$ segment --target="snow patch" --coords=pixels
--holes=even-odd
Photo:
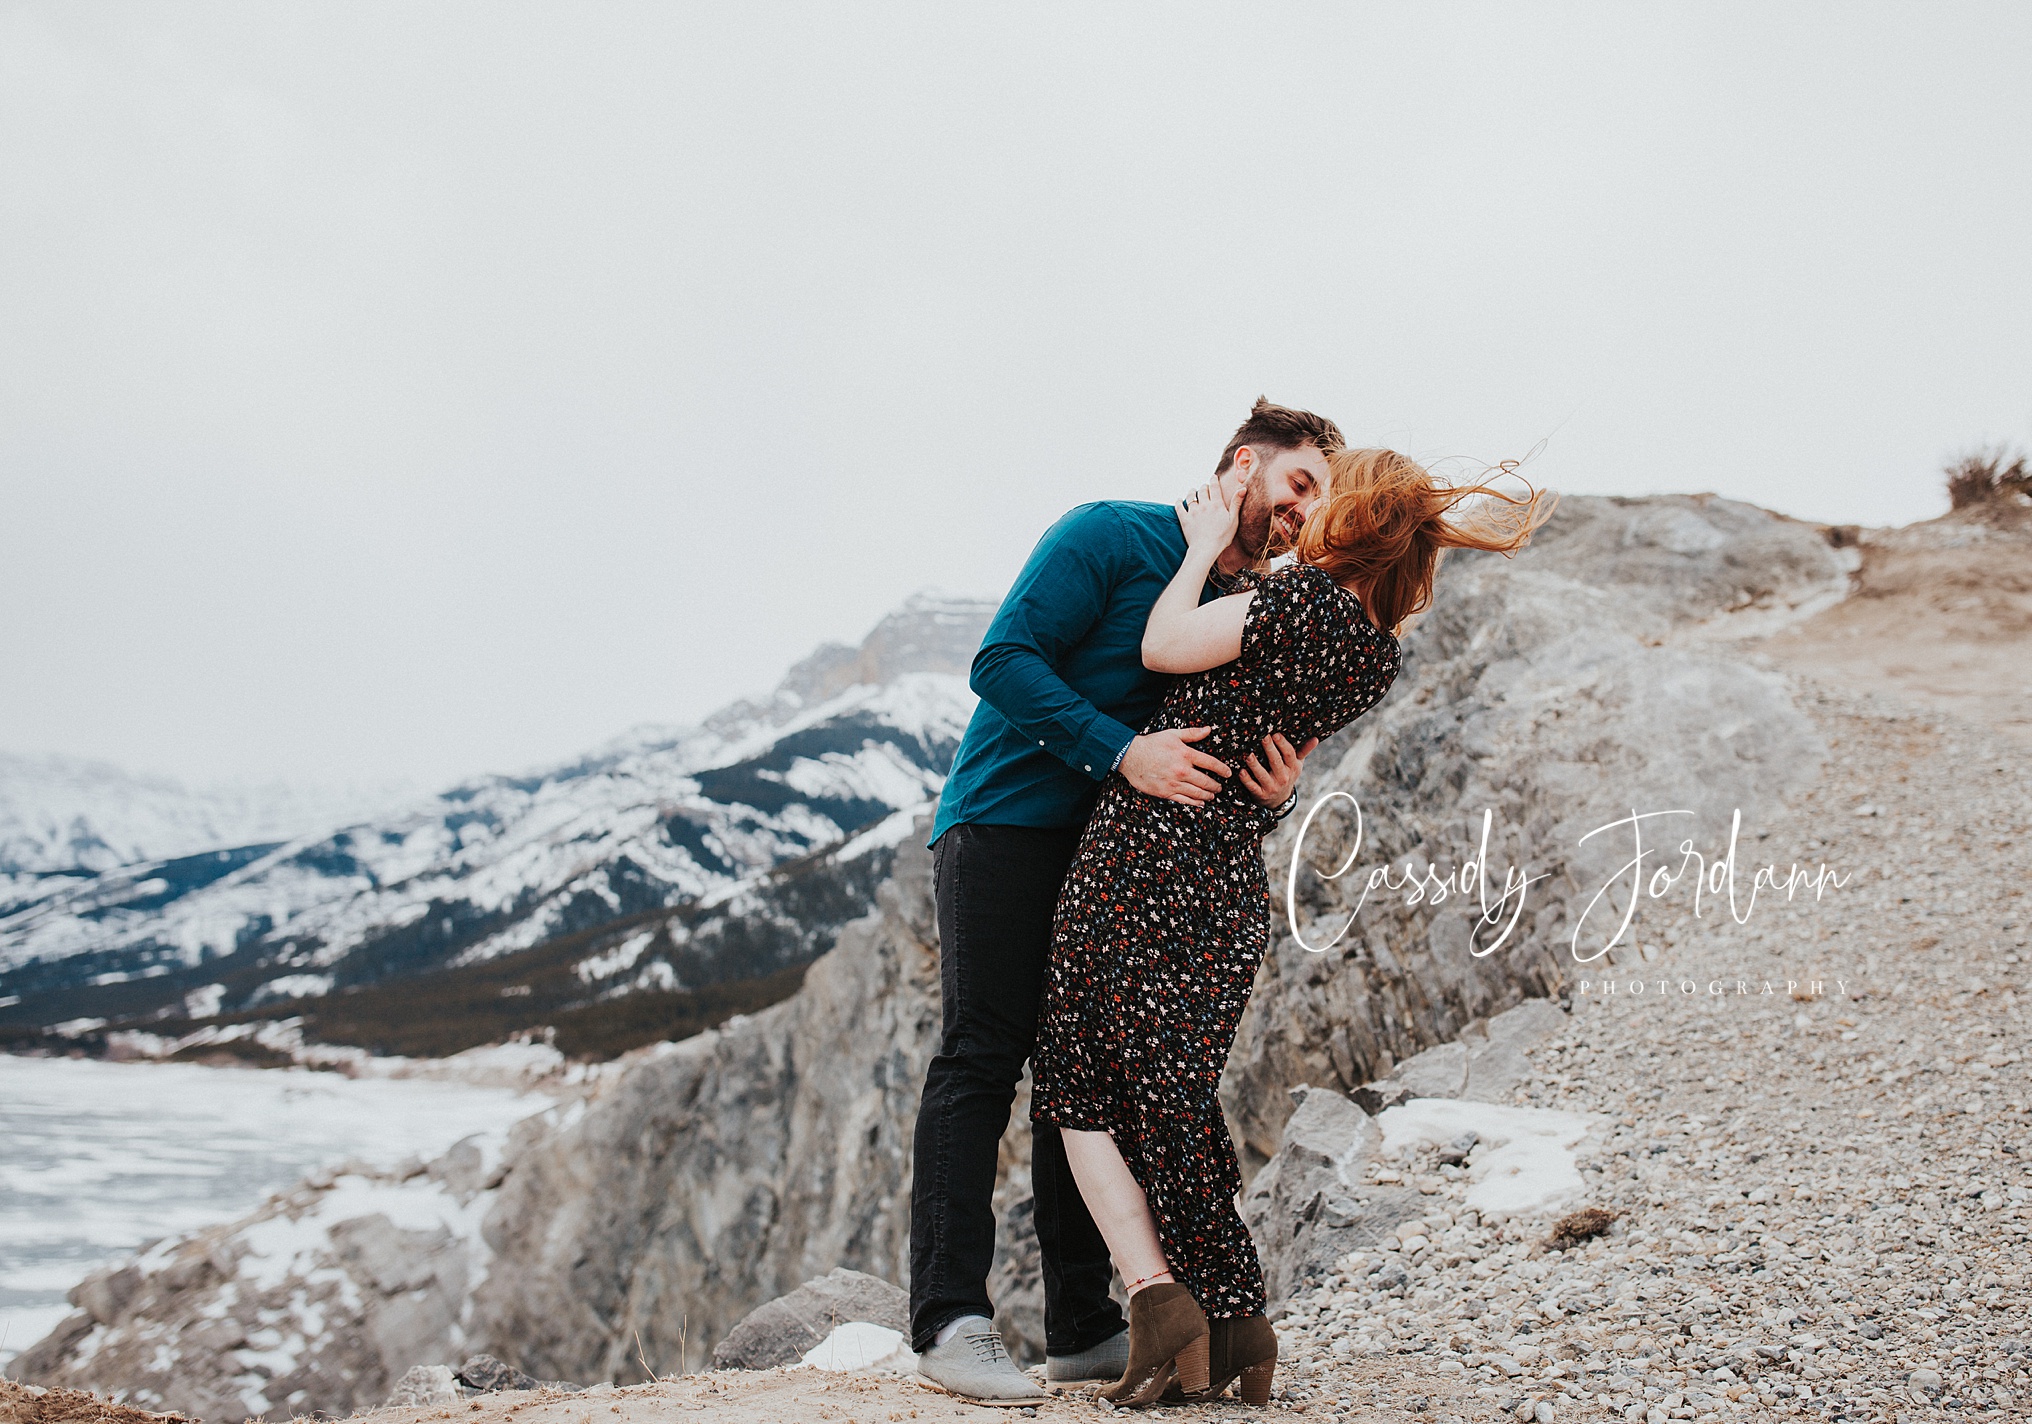
[[[248,1254],[241,1261],[240,1274],[262,1292],[274,1289],[293,1276],[304,1277],[333,1255],[330,1229],[344,1222],[375,1215],[385,1216],[398,1230],[426,1232],[440,1229],[477,1245],[481,1221],[495,1194],[479,1193],[463,1206],[442,1184],[422,1175],[400,1182],[348,1175],[339,1177],[328,1191],[320,1194],[313,1206],[294,1219],[283,1212],[248,1226],[239,1237]]]
[[[1479,1138],[1467,1166],[1472,1185],[1464,1203],[1489,1218],[1550,1212],[1582,1196],[1584,1188],[1573,1149],[1603,1122],[1594,1115],[1455,1099],[1416,1098],[1386,1110],[1377,1117],[1385,1152],[1396,1153],[1424,1144],[1443,1146],[1472,1131]]]
[[[834,854],[838,861],[852,860],[876,850],[897,845],[908,838],[917,819],[934,808],[935,801],[927,800],[898,811],[851,839]]]
[[[655,930],[639,932],[612,949],[579,962],[575,967],[575,972],[582,981],[588,983],[608,978],[632,968],[656,937]]]
[[[856,1372],[915,1373],[918,1357],[908,1347],[901,1333],[893,1329],[868,1322],[856,1321],[837,1325],[826,1338],[801,1357],[800,1365],[828,1372]]]
[[[256,1004],[282,998],[293,999],[328,995],[336,981],[332,974],[297,974],[280,976],[266,982],[253,996],[251,1002]]]

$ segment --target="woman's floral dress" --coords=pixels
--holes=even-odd
[[[1218,1083],[1268,940],[1268,893],[1260,840],[1276,821],[1232,776],[1206,806],[1190,806],[1143,795],[1117,774],[1107,780],[1061,893],[1035,1058],[1032,1116],[1071,1130],[1109,1131],[1152,1207],[1169,1266],[1209,1316],[1249,1316],[1265,1307],[1260,1261],[1235,1205],[1241,1174],[1217,1097]],[[1199,747],[1235,768],[1274,731],[1293,743],[1330,735],[1372,707],[1392,685],[1401,663],[1397,640],[1369,623],[1358,602],[1315,566],[1295,565],[1258,578],[1236,661],[1178,679],[1148,730],[1212,726]]]

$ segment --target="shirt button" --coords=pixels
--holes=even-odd
[[[1042,747],[1046,746],[1046,742],[1041,739],[1038,744],[1041,748]]]
[[[1091,772],[1092,768],[1091,764],[1085,764],[1084,771]]]

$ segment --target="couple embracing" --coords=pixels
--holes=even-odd
[[[1006,1355],[987,1294],[998,1148],[1026,1060],[1032,1065],[1033,1189],[1045,1295],[1047,1380],[1108,1382],[1101,1395],[1121,1405],[1217,1396],[1237,1380],[1244,1402],[1267,1401],[1277,1355],[1256,1250],[1235,1206],[1241,1176],[1216,1089],[1270,931],[1261,840],[1293,806],[1304,756],[1383,697],[1399,671],[1398,626],[1429,602],[1439,556],[1447,547],[1514,551],[1546,514],[1536,491],[1520,501],[1484,485],[1447,486],[1392,450],[1348,450],[1333,421],[1259,400],[1220,458],[1213,480],[1174,505],[1105,500],[1072,510],[1044,535],[1003,602],[971,667],[979,699],[939,805],[932,836],[943,1006],[943,1036],[928,1071],[915,1135],[911,1238],[911,1338],[926,1383],[983,1404],[1026,1405],[1047,1397]],[[1129,1301],[1127,1322],[1109,1290],[1118,1271]]]

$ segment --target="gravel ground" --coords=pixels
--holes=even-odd
[[[2032,798],[2032,754],[2020,743],[1883,700],[1800,687],[1832,750],[1828,772],[1780,823],[1745,828],[1743,862],[1831,866],[1851,879],[1816,902],[1762,899],[1744,926],[1712,902],[1646,901],[1635,924],[1641,949],[1592,966],[1565,1033],[1533,1051],[1537,1079],[1518,1090],[1517,1102],[1603,1115],[1603,1130],[1579,1151],[1590,1204],[1618,1215],[1608,1234],[1563,1251],[1546,1247],[1544,1230],[1482,1225],[1462,1207],[1463,1173],[1428,1158],[1401,1166],[1432,1198],[1422,1229],[1400,1228],[1401,1246],[1342,1258],[1343,1274],[1298,1301],[1281,1327],[1290,1364],[1281,1377],[1329,1418],[1370,1419],[1369,1405],[1394,1404],[1427,1418],[1486,1418],[1498,1410],[1541,1419],[1983,1419],[2032,1418],[2032,1334],[2026,1294],[2032,1189],[2025,985],[2031,910],[2020,883]],[[1463,1387],[1425,1397],[1359,1366],[1412,1358]]]

